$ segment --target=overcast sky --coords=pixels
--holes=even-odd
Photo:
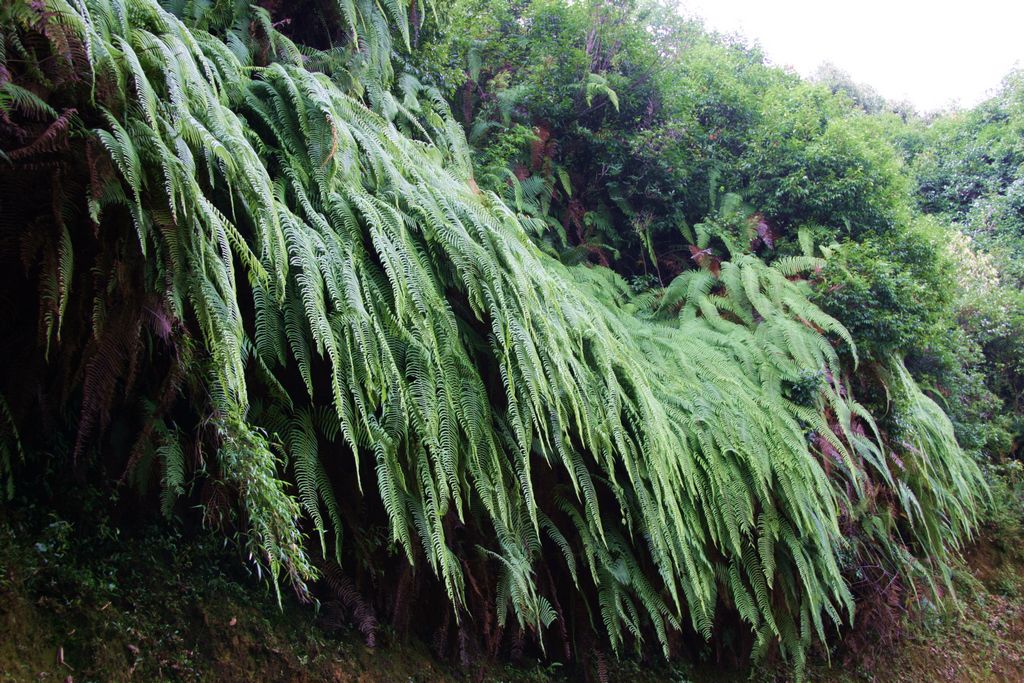
[[[866,83],[888,99],[911,101],[922,112],[945,107],[955,101],[964,106],[973,106],[991,92],[1014,65],[1024,67],[1024,0],[721,0],[677,0],[684,15],[703,17],[707,28],[727,33],[738,32],[759,43],[774,64],[792,67],[804,76],[811,75],[822,62],[830,62],[851,75],[854,81]]]

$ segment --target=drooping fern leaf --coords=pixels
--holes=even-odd
[[[464,139],[437,94],[405,78],[401,101],[391,93],[390,20],[404,27],[404,3],[340,2],[350,41],[347,57],[301,50],[278,32],[262,9],[246,14],[247,31],[209,31],[185,22],[153,0],[46,0],[47,11],[60,18],[60,41],[81,43],[91,71],[74,104],[109,159],[111,180],[90,182],[87,215],[119,237],[114,264],[139,273],[136,283],[169,308],[197,350],[186,371],[205,399],[192,409],[212,448],[208,470],[237,497],[251,562],[275,584],[288,581],[304,597],[315,572],[304,531],[335,535],[334,560],[344,560],[340,537],[365,538],[353,498],[372,498],[384,519],[383,544],[396,556],[429,569],[461,627],[478,590],[466,590],[471,561],[492,567],[495,623],[543,638],[564,600],[553,581],[538,580],[553,545],[583,604],[616,652],[652,636],[667,655],[670,630],[692,629],[710,638],[719,609],[735,609],[766,650],[773,642],[800,664],[811,640],[852,612],[852,597],[838,561],[845,543],[839,517],[883,486],[902,501],[899,520],[938,559],[971,527],[979,483],[976,467],[959,451],[942,411],[922,395],[900,365],[890,371],[905,408],[909,466],[896,471],[876,426],[844,383],[836,345],[853,345],[844,327],[811,304],[796,274],[816,263],[808,257],[782,260],[773,267],[741,252],[739,234],[720,268],[687,273],[668,287],[656,309],[635,315],[625,283],[604,268],[566,267],[533,242],[525,193],[515,209],[473,183]],[[107,307],[111,292],[99,289],[88,313],[89,346],[77,456],[109,421],[112,397],[140,353],[142,313]],[[189,479],[179,441],[169,428],[158,435],[166,507]],[[340,77],[360,54],[372,67],[358,88]],[[723,226],[745,212],[737,197],[724,197],[716,221]],[[76,293],[52,277],[61,317]],[[69,233],[72,246],[93,228],[83,220]],[[8,108],[33,109],[31,98],[10,96]],[[594,79],[587,96],[615,94]],[[84,269],[61,260],[62,279]],[[800,398],[792,387],[821,375]],[[697,229],[705,249],[712,221]]]

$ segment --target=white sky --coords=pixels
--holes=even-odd
[[[760,44],[771,61],[780,66],[790,66],[803,75],[810,76],[822,62],[831,62],[851,76],[854,81],[870,85],[885,98],[910,101],[922,112],[942,108],[956,101],[963,106],[973,106],[995,89],[1014,65],[1024,66],[1024,0],[742,0],[677,0],[684,15],[703,17],[707,28],[726,33],[739,33]]]

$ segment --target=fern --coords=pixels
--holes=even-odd
[[[157,455],[163,464],[161,508],[165,516],[170,516],[176,499],[184,494],[184,486],[186,482],[186,462],[179,434],[168,429],[161,424],[157,431],[160,444],[157,450]]]
[[[16,461],[24,461],[25,457],[19,432],[9,405],[3,395],[0,395],[0,424],[3,428],[0,432],[0,481],[3,485],[4,497],[9,500],[14,496],[14,483],[13,468]]]
[[[77,108],[108,156],[115,181],[90,183],[89,214],[108,231],[131,225],[113,257],[139,270],[147,293],[167,303],[197,351],[186,370],[204,397],[193,409],[215,454],[208,470],[234,493],[248,532],[244,540],[257,572],[306,594],[316,574],[303,530],[311,527],[340,564],[344,533],[360,562],[372,561],[358,512],[346,512],[350,497],[378,498],[386,523],[383,544],[408,563],[423,563],[444,592],[458,626],[475,608],[465,569],[472,560],[492,568],[495,621],[532,632],[540,645],[564,598],[538,578],[552,543],[589,615],[599,615],[609,645],[617,652],[652,635],[667,655],[671,632],[688,625],[708,639],[720,609],[735,609],[765,650],[774,642],[800,666],[812,638],[849,617],[854,605],[838,559],[845,543],[839,515],[869,501],[869,491],[883,486],[901,501],[899,521],[929,556],[941,561],[971,528],[981,487],[976,468],[957,447],[947,419],[897,364],[889,372],[905,414],[909,467],[893,472],[878,429],[844,383],[837,345],[856,351],[845,328],[811,304],[797,274],[817,264],[810,256],[782,260],[772,267],[744,253],[748,213],[737,196],[723,196],[717,215],[697,227],[700,250],[715,236],[727,244],[732,260],[679,277],[652,308],[637,316],[627,285],[606,269],[564,265],[532,241],[546,188],[512,187],[515,209],[474,184],[463,137],[437,92],[404,77],[401,101],[392,92],[390,20],[408,43],[404,4],[346,0],[338,5],[350,39],[343,54],[302,49],[276,32],[265,10],[250,10],[228,34],[190,26],[153,0],[46,0],[47,10],[64,17],[61,40],[81,43],[91,69],[89,87],[75,90]],[[76,456],[104,429],[115,389],[140,352],[138,319],[115,311],[113,293],[99,289],[86,317],[91,342]],[[189,479],[178,438],[168,429],[158,434],[166,511]],[[76,293],[67,283],[80,270],[64,241],[58,276],[43,294],[56,300],[58,330]],[[618,99],[600,76],[590,76],[585,95]],[[825,378],[797,401],[791,388],[809,374]],[[370,68],[357,85],[345,80],[363,58]],[[349,481],[335,477],[340,453],[354,473]],[[69,235],[72,246],[88,237],[84,221]],[[11,99],[9,108],[32,108],[31,98]],[[896,529],[882,536],[896,558]],[[471,529],[472,545],[459,540],[458,528]],[[0,475],[9,476],[10,456],[0,460]],[[373,616],[350,600],[365,623]]]

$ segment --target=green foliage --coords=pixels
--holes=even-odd
[[[9,405],[4,397],[0,393],[0,424],[3,428],[0,432],[0,482],[3,486],[2,492],[4,498],[9,499],[13,497],[14,487],[13,468],[18,460],[24,461],[24,454],[19,433]]]
[[[920,224],[901,236],[898,242],[891,238],[871,239],[860,242],[850,241],[832,248],[818,288],[818,297],[824,309],[841,318],[859,345],[869,357],[878,359],[910,353],[924,354],[941,342],[951,320],[952,280],[952,264],[943,247],[943,232],[928,224]]]
[[[913,122],[898,136],[918,187],[918,203],[922,210],[954,225],[949,251],[958,266],[955,281],[955,319],[961,331],[958,342],[951,351],[968,358],[965,369],[954,371],[947,385],[967,387],[966,392],[954,392],[951,414],[967,423],[957,433],[995,455],[1019,450],[1021,427],[1021,368],[1024,352],[1020,345],[1022,303],[1020,292],[1024,262],[1020,236],[1024,233],[1021,190],[1024,159],[1024,86],[1019,72],[1010,73],[998,94],[970,111],[952,112],[929,123]]]
[[[764,101],[764,123],[753,132],[749,150],[741,161],[742,166],[754,170],[747,182],[753,191],[746,197],[775,223],[785,227],[807,223],[831,227],[835,235],[858,239],[867,235],[891,232],[899,233],[908,220],[909,184],[902,173],[899,158],[890,146],[879,140],[882,136],[877,122],[864,116],[850,113],[815,87],[777,89],[766,94]]]
[[[711,638],[724,611],[753,633],[755,655],[777,648],[802,671],[808,649],[853,616],[848,564],[881,554],[910,580],[925,566],[940,570],[973,524],[983,485],[977,465],[960,450],[944,411],[918,388],[897,354],[937,329],[942,267],[928,238],[891,240],[891,263],[876,245],[858,245],[824,277],[847,278],[839,296],[890,294],[898,315],[848,327],[811,302],[806,273],[826,267],[809,253],[765,262],[752,254],[754,237],[771,241],[738,196],[718,193],[714,165],[701,168],[701,192],[714,189],[699,222],[645,203],[606,121],[625,121],[637,133],[654,98],[655,45],[628,7],[542,2],[498,14],[498,44],[464,45],[471,84],[506,51],[549,55],[509,80],[490,70],[484,120],[507,127],[487,159],[494,169],[531,130],[529,169],[500,184],[477,186],[465,138],[438,89],[406,72],[393,85],[389,23],[410,43],[405,4],[342,3],[346,32],[340,52],[302,47],[278,32],[261,8],[200,16],[190,2],[172,13],[152,0],[50,0],[4,31],[49,47],[33,61],[66,69],[49,111],[12,97],[4,116],[46,113],[76,134],[62,141],[54,212],[16,223],[10,243],[34,247],[29,271],[41,281],[34,367],[60,389],[53,414],[80,402],[81,418],[71,459],[98,457],[96,439],[134,429],[111,411],[117,393],[150,398],[137,449],[160,461],[165,512],[193,477],[209,479],[205,520],[219,525],[227,491],[250,561],[276,586],[286,580],[305,598],[319,565],[305,531],[317,533],[323,562],[426,567],[457,624],[482,623],[487,640],[530,635],[543,651],[557,621],[570,642],[564,604],[581,603],[572,629],[597,629],[616,654],[653,640],[668,657],[673,630]],[[745,84],[760,77],[777,85],[798,114],[780,159],[767,143],[788,113],[756,118],[757,98],[723,112],[715,98],[698,103],[699,112],[739,118],[755,142],[730,153],[753,197],[781,219],[877,230],[900,222],[903,209],[896,157],[856,136],[866,125],[818,89],[767,69],[752,51],[702,40],[705,60],[730,51]],[[610,269],[568,264],[564,235],[598,261],[628,246],[651,284],[662,277],[658,243],[671,226],[673,238],[725,246],[730,260],[677,260],[668,287],[637,294]],[[886,439],[849,380],[861,336],[892,395],[898,437]],[[855,546],[843,533],[852,524],[871,547]],[[49,352],[68,364],[51,371],[38,361]],[[522,109],[553,124],[527,127]],[[12,59],[13,81],[34,82]],[[673,37],[693,35],[690,27],[666,24]],[[32,421],[29,400],[11,414]],[[819,106],[843,116],[822,124]],[[377,522],[386,530],[379,544],[370,538]]]
[[[783,253],[796,253],[796,232],[801,225],[817,224],[824,232],[820,241],[903,232],[910,219],[911,187],[898,152],[887,141],[896,123],[867,115],[837,89],[808,83],[767,65],[758,49],[706,33],[697,25],[680,20],[669,8],[641,3],[566,3],[541,1],[518,4],[468,0],[453,9],[459,31],[425,35],[426,45],[445,47],[439,71],[463,66],[465,79],[452,94],[458,115],[480,153],[482,183],[504,185],[509,167],[524,181],[530,175],[552,180],[555,168],[564,168],[573,191],[559,192],[555,183],[547,212],[562,226],[553,232],[566,234],[567,248],[629,276],[651,271],[650,250],[661,254],[662,282],[686,268],[687,257],[679,239],[681,227],[700,222],[717,210],[713,196],[732,189],[765,218]],[[593,100],[598,85],[614,90],[618,102]],[[648,226],[643,234],[620,227],[639,219]],[[535,139],[524,139],[526,130],[534,130]]]
[[[984,473],[992,494],[983,510],[983,521],[994,543],[1002,550],[1018,559],[1022,557],[1021,539],[1024,539],[1024,467],[1018,459],[999,464],[993,464],[985,468]]]

